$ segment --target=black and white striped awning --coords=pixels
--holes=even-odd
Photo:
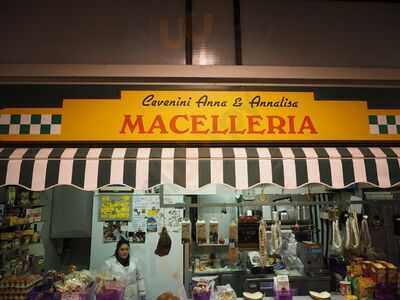
[[[320,183],[332,188],[344,188],[356,183],[366,183],[383,188],[391,187],[400,183],[400,148],[380,148],[376,147],[364,148],[310,148],[252,148],[207,148],[202,148],[0,148],[0,186],[9,185],[19,185],[35,191],[41,191],[59,185],[72,185],[84,190],[92,191],[111,184],[121,184],[134,188],[144,190],[160,184],[176,184],[185,188],[194,189],[210,184],[224,184],[239,189],[245,189],[261,183],[270,184],[291,189],[303,186],[309,183]]]

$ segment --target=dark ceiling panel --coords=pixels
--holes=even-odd
[[[343,1],[269,1],[261,0],[245,1],[241,0],[242,42],[243,64],[254,65],[312,66],[382,67],[400,67],[400,40],[397,35],[400,27],[400,5],[392,3],[374,3]]]
[[[75,0],[61,1],[41,0],[39,4],[37,1],[5,0],[0,3],[0,38],[1,42],[0,53],[0,63],[15,64],[27,63],[42,64],[184,64],[185,60],[184,45],[185,41],[184,22],[185,13],[184,8],[184,0],[148,0],[144,1],[134,0],[109,1],[103,0],[79,1]]]
[[[235,64],[235,58],[233,8],[233,0],[193,0],[193,64],[204,65],[231,65]]]

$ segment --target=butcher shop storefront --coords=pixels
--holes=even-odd
[[[357,299],[395,299],[399,284],[400,222],[399,190],[400,176],[400,109],[370,108],[365,99],[348,100],[322,97],[311,89],[270,89],[261,90],[142,90],[121,89],[118,98],[67,98],[60,94],[62,105],[50,107],[7,107],[0,110],[1,258],[2,283],[17,285],[12,292],[0,286],[0,294],[24,293],[17,280],[29,281],[29,293],[35,293],[45,278],[55,281],[57,293],[77,294],[77,288],[69,289],[68,279],[81,280],[80,293],[102,296],[107,290],[124,290],[124,284],[112,286],[101,265],[113,254],[118,240],[124,237],[130,244],[130,254],[141,260],[146,299],[154,299],[165,291],[195,299],[226,296],[258,299],[259,295],[282,297],[310,295],[316,299]]]

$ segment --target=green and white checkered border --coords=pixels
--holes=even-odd
[[[370,115],[368,116],[369,126],[369,131],[371,134],[382,135],[393,134],[397,135],[400,134],[400,115]]]
[[[0,114],[0,135],[57,135],[61,134],[61,130],[62,114]]]

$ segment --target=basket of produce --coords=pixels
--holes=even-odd
[[[90,272],[86,270],[81,271],[75,271],[65,276],[63,281],[58,281],[55,285],[57,291],[61,296],[61,300],[91,300],[94,296],[95,291],[95,287],[94,280]]]

